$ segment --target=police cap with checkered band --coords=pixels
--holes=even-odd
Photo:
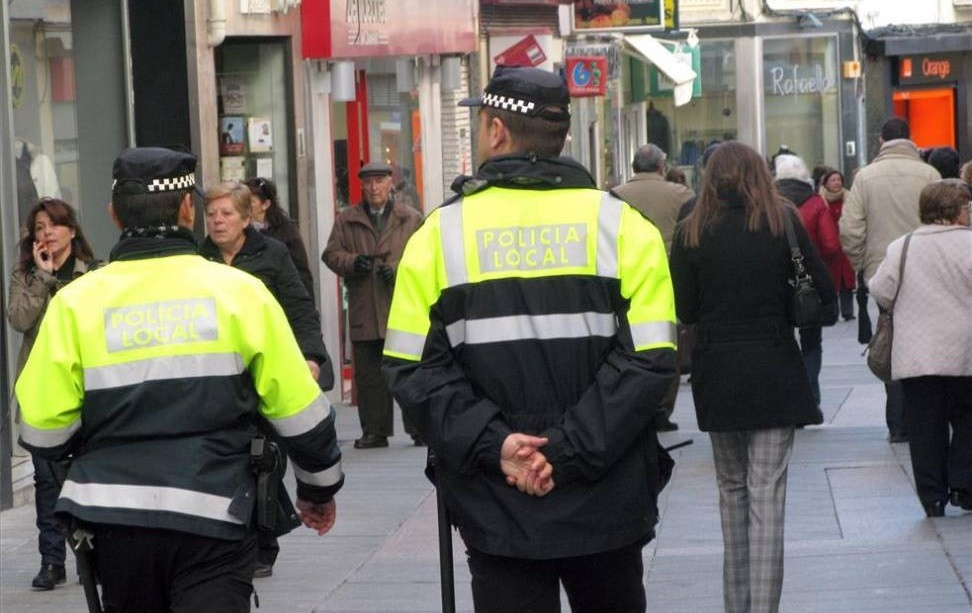
[[[137,147],[124,150],[114,162],[112,193],[136,194],[159,193],[190,190],[196,188],[195,172],[197,161],[196,156],[186,151],[163,147]]]
[[[481,96],[466,98],[458,103],[462,106],[486,106],[521,114],[531,117],[539,117],[554,121],[564,121],[570,119],[569,106],[570,98],[566,82],[562,75],[533,67],[516,67],[498,66]]]

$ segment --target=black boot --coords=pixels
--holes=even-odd
[[[32,581],[32,587],[38,590],[53,590],[56,585],[65,583],[66,579],[65,567],[61,564],[60,566],[49,563],[42,563],[40,570]]]

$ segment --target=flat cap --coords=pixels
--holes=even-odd
[[[124,150],[114,162],[112,193],[140,194],[145,193],[158,193],[193,189],[196,185],[195,172],[197,161],[196,156],[190,153],[164,147],[137,147]]]
[[[555,121],[562,121],[570,118],[569,108],[570,98],[566,83],[562,75],[533,67],[520,67],[498,66],[481,96],[466,98],[458,103],[462,106],[485,106]]]
[[[390,176],[393,174],[393,170],[389,164],[381,161],[377,161],[375,162],[371,162],[365,165],[359,170],[358,175],[359,178],[363,178],[371,176]]]

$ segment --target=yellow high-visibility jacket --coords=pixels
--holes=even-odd
[[[329,500],[344,482],[334,428],[334,411],[313,380],[280,306],[257,277],[195,255],[193,243],[183,238],[149,239],[129,238],[116,245],[112,263],[73,282],[53,296],[16,389],[23,416],[21,442],[30,452],[52,459],[74,454],[56,509],[90,522],[170,529],[225,539],[243,538],[249,528],[255,495],[249,453],[258,414],[266,418],[283,438],[294,462],[300,498],[320,502]]]
[[[656,227],[633,208],[612,195],[595,189],[588,172],[571,160],[511,156],[487,161],[459,200],[433,211],[408,243],[398,271],[384,352],[393,392],[403,408],[411,412],[438,459],[436,477],[467,546],[495,555],[531,558],[567,557],[606,551],[652,537],[660,469],[652,420],[657,406],[675,373],[675,311],[664,243]],[[545,498],[530,497],[507,485],[499,468],[499,451],[505,437],[516,431],[550,438],[541,450],[554,466],[555,489]]]

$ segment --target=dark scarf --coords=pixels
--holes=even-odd
[[[128,260],[186,254],[195,254],[197,250],[196,240],[192,232],[185,228],[176,225],[166,226],[132,227],[123,229],[119,242],[115,245],[110,254],[110,260]]]

